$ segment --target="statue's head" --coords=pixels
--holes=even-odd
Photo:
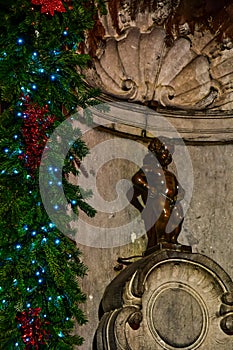
[[[171,140],[165,137],[160,137],[158,138],[153,138],[149,144],[148,147],[149,151],[157,158],[162,167],[167,167],[172,161],[172,155],[174,152],[174,146],[171,142]]]

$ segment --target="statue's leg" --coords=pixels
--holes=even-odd
[[[151,248],[157,245],[158,242],[157,237],[155,226],[152,226],[147,232],[147,236],[148,240],[147,245],[147,249]]]

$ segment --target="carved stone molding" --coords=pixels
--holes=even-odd
[[[86,79],[89,85],[99,87],[103,93],[116,99],[140,103],[166,114],[168,118],[172,119],[179,132],[189,138],[194,131],[193,139],[211,140],[212,132],[217,140],[224,140],[224,131],[227,135],[227,140],[232,140],[233,110],[233,86],[232,82],[233,70],[233,31],[232,27],[233,9],[232,1],[225,1],[217,5],[212,1],[204,1],[200,2],[181,0],[145,1],[144,3],[131,0],[117,1],[110,0],[108,4],[108,13],[104,16],[99,16],[95,29],[92,33],[87,34],[86,49],[92,56],[92,64],[85,73]]]
[[[127,136],[146,137],[150,138],[159,135],[164,135],[173,138],[177,137],[177,131],[185,141],[197,143],[216,142],[222,143],[226,142],[233,143],[233,115],[227,112],[224,116],[217,113],[213,113],[203,116],[200,112],[190,113],[187,111],[171,111],[160,109],[155,110],[135,103],[130,103],[122,101],[111,100],[105,97],[100,100],[101,103],[106,103],[107,108],[103,111],[92,108],[93,122],[97,125],[104,125],[107,131],[120,133]]]
[[[227,274],[213,261],[203,255],[162,250],[154,253],[134,263],[120,273],[106,289],[102,302],[103,315],[96,333],[95,350],[139,350],[143,349],[152,350],[174,350],[178,349],[189,350],[199,349],[204,350],[231,350],[233,345],[233,283]]]

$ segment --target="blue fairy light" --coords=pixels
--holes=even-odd
[[[8,153],[9,151],[8,147],[7,149],[6,147],[4,150],[5,153]]]
[[[55,75],[51,75],[50,78],[51,81],[53,81],[57,78],[56,77]]]
[[[17,343],[16,341],[15,346],[18,347],[19,345],[18,341]]]
[[[22,38],[18,38],[17,41],[18,44],[20,45],[24,43],[24,40]]]
[[[3,170],[2,169],[1,174],[4,174],[5,172],[5,170]]]
[[[48,182],[50,186],[51,185],[53,184],[53,181],[50,181]]]
[[[31,262],[32,264],[36,264],[34,263],[37,261],[33,260]]]
[[[57,244],[60,244],[60,239],[56,238],[58,239],[55,239],[54,243],[55,241],[55,244],[59,245]]]
[[[54,170],[53,169],[51,165],[48,169],[50,171]]]
[[[41,229],[45,232],[47,232],[47,228],[44,226],[42,226]]]
[[[30,179],[32,177],[30,175],[26,175],[26,179]]]
[[[18,117],[21,117],[22,115],[21,111],[20,113],[19,111],[17,114]]]
[[[40,274],[40,272],[38,270],[36,273],[36,276],[39,276]]]
[[[30,288],[28,286],[26,290],[29,292],[30,290]]]
[[[13,173],[16,174],[20,173],[19,172],[18,170],[14,169]]]
[[[56,210],[60,209],[59,208],[59,206],[58,205],[54,205],[53,209],[54,208]]]
[[[63,185],[62,184],[62,182],[60,181],[56,184],[59,186]]]
[[[58,334],[59,337],[64,337],[64,335],[61,330]]]
[[[35,84],[33,84],[32,87],[33,90],[36,90],[37,89],[37,85]]]
[[[29,342],[30,340],[31,339],[27,337],[25,340],[27,341],[25,342]]]
[[[19,149],[18,152],[18,154],[22,154],[23,152],[23,151]]]
[[[66,30],[64,30],[63,33],[64,36],[67,36],[68,35],[68,31]]]
[[[36,57],[38,56],[38,53],[37,52],[33,52],[33,56]]]
[[[54,172],[57,172],[59,170],[56,168],[54,168]]]
[[[69,321],[70,318],[68,317],[66,317],[66,321]]]
[[[73,205],[77,204],[77,201],[76,200],[72,200],[71,202]]]
[[[23,247],[19,244],[16,244],[16,249],[19,250]]]
[[[27,303],[26,307],[29,308],[31,307],[31,304],[29,303]]]
[[[26,232],[28,230],[28,226],[25,224],[23,227],[23,228]]]
[[[47,242],[47,238],[45,236],[42,240],[43,243]]]
[[[49,222],[49,227],[52,228],[56,227],[55,226],[55,224],[51,222],[50,224]]]
[[[73,156],[70,156],[69,159],[72,160],[73,160]]]
[[[32,236],[36,236],[37,232],[36,231],[32,231],[31,234]]]
[[[49,298],[48,296],[48,300],[51,301],[52,299],[51,295]]]
[[[46,318],[47,316],[48,315],[44,314],[43,317]]]
[[[6,302],[5,298],[4,300],[3,298],[2,303],[5,304]]]
[[[43,280],[41,277],[38,281],[39,285],[40,284],[44,281]]]
[[[44,73],[46,71],[42,68],[40,68],[39,71],[39,73]]]
[[[18,137],[18,135],[14,135],[13,138],[16,140]]]

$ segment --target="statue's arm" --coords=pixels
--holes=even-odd
[[[141,212],[142,212],[144,208],[140,202],[138,198],[141,194],[144,198],[146,194],[147,196],[148,186],[145,175],[142,170],[140,170],[132,177],[132,181],[133,185],[128,191],[126,195],[130,203],[137,209]]]
[[[138,190],[135,186],[132,186],[128,191],[126,195],[130,203],[137,209],[141,212],[142,212],[144,208],[140,202],[138,198],[140,196],[140,192]]]

